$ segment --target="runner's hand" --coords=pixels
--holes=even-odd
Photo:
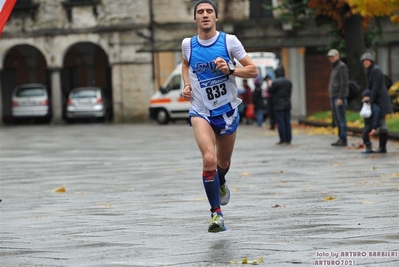
[[[214,60],[214,64],[216,65],[216,69],[217,69],[228,75],[229,73],[230,75],[230,71],[226,61],[223,58],[219,57]]]
[[[185,100],[190,101],[191,101],[192,95],[192,90],[191,85],[187,84],[184,87],[182,95]]]

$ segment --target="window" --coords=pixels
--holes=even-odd
[[[271,9],[267,9],[266,6],[270,7],[274,6],[272,4],[272,0],[251,0],[250,3],[250,18],[271,18],[273,17],[273,13]]]
[[[177,75],[173,77],[168,84],[166,88],[168,91],[172,90],[176,90],[180,89],[181,83],[181,75]]]
[[[77,5],[75,6],[84,5],[96,5],[100,2],[97,0],[68,0],[63,4],[65,5],[66,3],[70,5]]]
[[[66,8],[67,16],[69,21],[72,21],[72,11],[71,11],[73,7],[84,6],[92,6],[93,8],[93,13],[96,18],[98,14],[97,9],[97,5],[100,4],[100,0],[67,0],[61,4]]]
[[[34,4],[32,0],[17,0],[14,7],[14,11],[13,12],[26,14],[24,13],[29,13],[32,19],[33,19],[36,11],[39,6],[39,4],[35,3]]]
[[[41,88],[25,88],[18,90],[16,94],[17,97],[32,97],[45,96],[45,90]]]

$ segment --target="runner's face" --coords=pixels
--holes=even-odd
[[[212,5],[207,3],[202,3],[197,6],[196,15],[196,22],[199,28],[204,31],[209,31],[213,28],[215,27],[216,22],[218,19],[216,18],[216,14]]]

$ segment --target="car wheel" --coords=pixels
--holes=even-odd
[[[168,114],[166,110],[162,109],[158,111],[156,119],[159,124],[166,124],[168,123],[170,119]]]

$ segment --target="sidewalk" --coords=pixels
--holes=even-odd
[[[210,214],[201,179],[201,158],[190,127],[183,124],[160,126],[154,124],[128,125],[75,124],[64,126],[24,126],[0,128],[0,256],[1,266],[127,267],[160,266],[240,266],[245,258],[252,261],[262,257],[264,262],[259,266],[351,266],[399,266],[399,143],[389,140],[387,154],[362,155],[358,149],[333,147],[329,144],[337,140],[335,136],[313,134],[302,129],[294,129],[292,146],[278,146],[276,133],[252,126],[240,125],[232,165],[227,177],[232,194],[230,203],[223,207],[227,232],[212,234],[207,232]],[[349,137],[349,144],[361,142],[360,137]],[[67,192],[54,192],[63,186]]]

